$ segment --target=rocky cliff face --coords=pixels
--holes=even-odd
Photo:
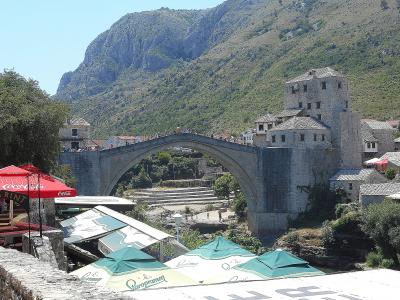
[[[235,12],[239,10],[245,10],[253,1],[237,0],[230,0],[213,9],[205,10],[172,10],[164,8],[154,11],[128,14],[115,23],[111,28],[98,36],[87,48],[84,60],[75,71],[65,73],[62,77],[57,92],[56,98],[66,100],[74,100],[97,94],[107,89],[125,71],[133,72],[137,70],[142,70],[150,72],[156,72],[177,63],[182,60],[192,60],[203,54],[206,50],[231,34],[236,28],[247,25],[248,17],[234,18]]]

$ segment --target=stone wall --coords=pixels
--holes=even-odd
[[[0,247],[0,300],[46,300],[54,299],[77,300],[103,300],[126,299],[132,299],[84,282],[62,271],[55,269],[48,264],[42,262],[30,255],[13,250]]]

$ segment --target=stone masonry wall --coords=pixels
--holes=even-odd
[[[22,253],[15,250],[7,249],[0,247],[0,300],[51,300],[55,299],[76,300],[103,300],[126,299],[132,299],[84,282],[64,272],[51,267],[49,264],[41,262],[29,254]]]

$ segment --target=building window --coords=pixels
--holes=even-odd
[[[71,149],[73,149],[78,150],[79,148],[79,142],[71,142]]]
[[[307,103],[307,109],[311,109],[312,105],[311,107],[311,103]]]
[[[319,109],[321,108],[321,102],[316,102],[316,108]]]
[[[314,141],[317,141],[317,134],[314,134]]]
[[[303,91],[306,92],[307,92],[307,85],[303,85]]]
[[[346,101],[345,104],[345,108],[348,108],[348,101]]]
[[[301,102],[299,102],[299,108],[302,108],[303,107],[303,103]]]
[[[268,124],[268,130],[271,129],[272,129],[273,125],[272,124]]]
[[[264,131],[264,125],[263,124],[259,124],[258,128],[259,126],[259,131]]]
[[[285,135],[281,135],[281,141],[284,142],[285,142],[286,138]]]
[[[340,82],[338,82],[338,89],[341,89],[342,87],[342,83]]]
[[[78,129],[72,129],[72,136],[74,137],[78,136]]]
[[[293,94],[297,93],[296,92],[296,90],[294,86],[291,87],[292,93]]]
[[[353,190],[353,183],[349,183],[349,190]]]
[[[374,142],[372,142],[372,148],[376,148],[376,143]]]
[[[371,143],[369,142],[367,142],[367,148],[370,149],[371,147]]]
[[[325,141],[325,135],[323,133],[321,139],[323,141]]]
[[[318,120],[322,120],[322,118],[321,114],[318,114],[317,116]]]
[[[276,136],[274,135],[272,135],[272,143],[275,143],[276,141]]]
[[[305,135],[304,134],[300,134],[300,141],[304,141],[305,139]]]
[[[322,83],[322,89],[325,90],[326,90],[326,83],[324,80]]]

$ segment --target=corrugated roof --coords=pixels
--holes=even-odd
[[[384,154],[380,159],[388,159],[389,162],[396,165],[400,167],[400,152],[388,152]]]
[[[255,122],[256,123],[265,123],[276,122],[277,120],[277,118],[273,115],[269,113],[267,113],[267,114],[258,118]]]
[[[286,130],[301,129],[309,129],[324,130],[329,129],[321,123],[314,119],[310,117],[294,117],[280,124],[274,128],[269,131],[273,131]]]
[[[400,183],[382,183],[380,184],[362,184],[360,187],[360,194],[365,195],[391,195],[393,194],[400,193]]]
[[[372,129],[386,129],[395,130],[389,123],[382,121],[375,120],[371,119],[362,119],[361,121],[366,124]]]
[[[400,137],[396,139],[393,141],[396,143],[400,143]]]
[[[276,115],[277,118],[292,117],[299,115],[303,110],[304,109],[287,109],[282,111]]]
[[[380,174],[374,169],[339,169],[337,173],[332,177],[328,180],[333,181],[363,181],[367,180],[370,175],[375,174]]]
[[[344,77],[342,74],[329,67],[324,67],[326,68],[312,69],[301,75],[294,78],[287,82],[288,83],[294,83],[296,82],[310,80],[314,78],[338,77]]]
[[[378,142],[378,140],[373,136],[372,129],[365,123],[361,123],[361,136],[364,142]]]

